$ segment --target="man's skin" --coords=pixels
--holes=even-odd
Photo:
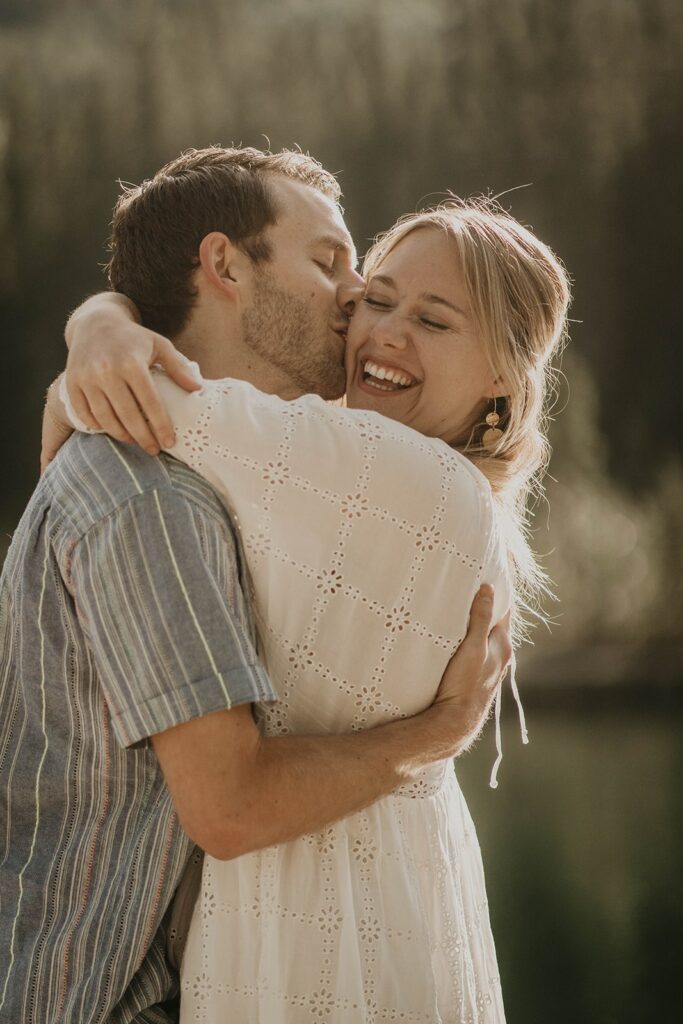
[[[492,629],[493,588],[484,585],[474,601],[467,638],[449,664],[432,707],[410,718],[346,736],[262,736],[256,727],[249,705],[221,711],[187,722],[151,738],[183,828],[200,847],[217,858],[228,859],[318,830],[386,796],[429,764],[459,755],[480,731],[512,653],[506,620]],[[90,426],[101,427],[121,441],[139,443],[152,454],[159,452],[158,439],[173,444],[172,429],[153,391],[147,368],[157,361],[184,387],[197,387],[186,359],[196,361],[206,378],[231,377],[246,380],[265,392],[290,400],[309,390],[334,399],[344,391],[343,340],[339,333],[362,294],[363,282],[355,270],[355,249],[337,206],[315,190],[273,174],[272,187],[280,210],[277,222],[266,230],[274,254],[267,268],[275,283],[310,310],[309,328],[297,350],[280,341],[276,322],[266,331],[268,348],[255,348],[243,326],[256,311],[257,271],[245,253],[219,232],[208,235],[201,242],[194,281],[198,295],[188,324],[173,340],[181,355],[163,338],[147,330],[147,346],[140,344],[141,327],[134,328],[128,356],[136,385],[129,388],[117,380],[118,393],[113,406],[98,388],[82,389],[78,366],[93,335],[103,336],[115,327],[118,352],[131,313],[122,313],[113,296],[91,298],[73,317],[66,332],[70,350],[67,372],[69,393],[77,415]],[[66,433],[51,421],[56,407],[50,400],[44,426],[43,469]],[[112,367],[100,356],[98,372],[103,383],[114,380]],[[142,415],[140,405],[149,412],[149,424]]]

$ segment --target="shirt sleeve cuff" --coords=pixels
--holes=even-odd
[[[279,699],[265,670],[258,662],[252,665],[230,670],[224,674],[216,674],[157,695],[142,703],[117,712],[112,718],[112,726],[118,742],[124,747],[130,747],[146,740],[151,736],[212,712],[254,702],[274,702]]]

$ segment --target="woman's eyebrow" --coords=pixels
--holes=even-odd
[[[390,277],[385,275],[373,274],[368,284],[376,282],[383,284],[391,288],[395,289],[395,284],[394,280]]]
[[[419,297],[422,300],[443,305],[455,312],[455,313],[467,318],[468,314],[464,310],[440,296],[430,293],[421,293]]]

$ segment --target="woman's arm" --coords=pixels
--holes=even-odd
[[[73,432],[74,428],[67,416],[59,395],[59,388],[63,373],[52,382],[46,394],[46,403],[43,411],[41,441],[40,470],[42,474],[55,456],[60,448]]]
[[[173,425],[153,385],[149,369],[154,364],[160,365],[177,384],[189,392],[201,386],[194,365],[166,338],[142,326],[136,305],[124,295],[110,292],[89,297],[71,316],[64,331],[69,354],[67,362],[66,383],[73,408],[80,420],[92,429],[101,429],[124,443],[137,443],[151,454],[158,454],[161,447],[171,447],[173,443]]]

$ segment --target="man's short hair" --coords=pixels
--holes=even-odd
[[[196,293],[192,283],[192,273],[199,266],[198,251],[202,239],[214,230],[223,233],[256,263],[270,259],[271,252],[262,232],[277,221],[278,209],[269,184],[269,175],[276,173],[314,188],[338,204],[342,193],[336,180],[313,156],[297,151],[265,152],[252,148],[225,148],[214,146],[186,152],[167,164],[140,185],[125,188],[116,205],[113,218],[108,273],[111,288],[128,296],[138,306],[144,326],[171,337],[187,324]]]

